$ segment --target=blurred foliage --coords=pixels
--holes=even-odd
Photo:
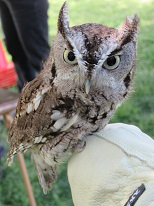
[[[154,138],[154,59],[154,1],[146,0],[131,0],[127,1],[121,0],[118,1],[114,0],[99,0],[95,1],[91,0],[68,0],[70,12],[70,26],[90,22],[95,22],[110,26],[111,27],[118,27],[123,21],[125,17],[135,13],[140,17],[141,23],[139,39],[137,66],[137,71],[134,88],[134,91],[130,99],[125,102],[118,110],[113,118],[112,122],[119,122],[131,124],[138,126],[143,131]],[[72,206],[71,194],[67,178],[66,163],[60,167],[58,180],[55,184],[54,189],[46,196],[43,194],[39,184],[33,164],[28,153],[26,153],[25,157],[27,168],[29,173],[37,203],[38,206]],[[23,185],[22,179],[16,158],[12,167],[7,167],[5,163],[6,159],[6,154],[0,161],[0,205],[4,206],[29,206],[25,189]],[[61,0],[55,0],[53,1],[49,0],[49,30],[50,44],[57,32],[57,23],[58,13],[63,1]],[[0,123],[0,134],[1,140],[0,145],[4,146],[6,153],[8,150],[9,146],[5,141],[7,133],[1,120]],[[0,38],[2,35],[0,29]]]

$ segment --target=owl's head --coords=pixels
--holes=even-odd
[[[51,55],[54,62],[54,76],[55,74],[54,82],[62,92],[68,92],[73,89],[77,91],[80,90],[84,92],[88,95],[92,92],[99,91],[106,94],[109,98],[111,97],[118,98],[123,95],[123,97],[128,95],[131,85],[135,70],[135,66],[139,23],[139,18],[136,16],[127,17],[121,27],[116,29],[107,27],[100,24],[91,23],[70,27],[69,28],[68,8],[65,2],[60,11],[58,21],[58,33],[53,43]]]

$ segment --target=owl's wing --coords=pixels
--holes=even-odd
[[[17,105],[16,115],[10,129],[8,139],[11,145],[10,150],[8,154],[8,164],[12,164],[13,157],[16,153],[25,151],[30,148],[35,144],[42,143],[46,141],[46,137],[43,137],[53,131],[52,125],[54,125],[55,119],[63,116],[59,111],[55,110],[56,106],[60,103],[57,100],[57,96],[56,92],[52,86],[43,81],[40,75],[38,77],[26,85],[23,90]]]
[[[7,161],[8,165],[12,165],[14,155],[20,152],[24,152],[36,145],[40,144],[44,144],[48,138],[55,138],[59,133],[67,130],[73,125],[78,122],[80,118],[79,118],[78,114],[72,114],[71,106],[73,108],[73,100],[68,98],[63,98],[59,93],[58,95],[57,90],[54,86],[54,84],[47,84],[39,75],[38,77],[26,85],[23,90],[18,103],[17,108],[16,115],[10,129],[8,139],[10,143],[10,150],[8,154],[8,158]]]

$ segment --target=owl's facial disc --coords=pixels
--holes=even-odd
[[[102,69],[105,69],[109,71],[117,69],[120,63],[120,56],[118,55],[113,55],[115,56],[111,56],[107,58],[104,62],[102,66]],[[89,94],[91,86],[91,78],[87,78],[85,82],[85,91],[87,95]],[[89,75],[89,77],[92,76],[93,71],[97,68],[97,65],[93,64],[89,64],[87,68],[87,73],[89,73],[88,77]]]

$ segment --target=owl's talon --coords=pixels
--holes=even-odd
[[[79,141],[76,146],[74,150],[74,151],[78,153],[83,151],[86,145],[86,141]]]

